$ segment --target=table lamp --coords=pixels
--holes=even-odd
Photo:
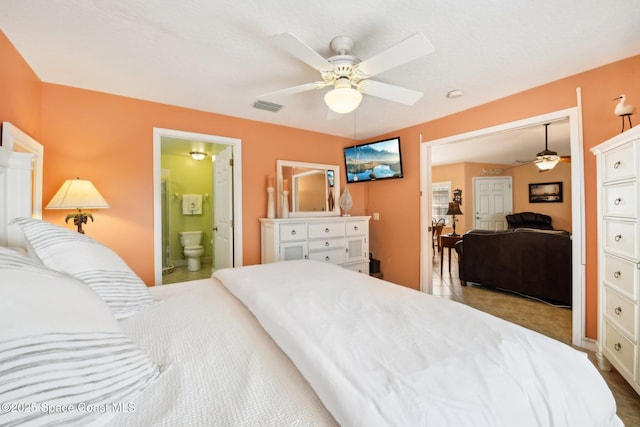
[[[459,236],[456,232],[456,220],[455,216],[457,215],[461,215],[463,214],[461,210],[460,211],[460,206],[458,202],[453,201],[448,203],[448,209],[446,215],[452,215],[453,231],[454,232],[450,235],[453,236]]]
[[[66,180],[45,208],[47,209],[77,209],[77,212],[69,213],[66,217],[65,222],[72,218],[74,219],[74,225],[77,226],[77,232],[84,234],[81,224],[86,224],[89,217],[93,222],[93,217],[91,212],[81,210],[86,208],[97,209],[109,208],[108,204],[101,195],[93,184],[88,180],[82,180],[78,178]]]

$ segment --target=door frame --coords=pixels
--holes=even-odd
[[[585,276],[586,253],[585,240],[584,170],[582,130],[581,91],[577,87],[577,106],[482,129],[429,141],[422,142],[422,134],[420,149],[421,209],[420,218],[431,217],[430,211],[431,155],[431,148],[436,146],[520,128],[541,125],[554,121],[565,119],[569,120],[571,156],[572,204],[572,344],[590,350],[596,350],[596,342],[592,339],[586,337]],[[421,226],[421,288],[423,292],[431,293],[433,271],[431,252],[431,246],[426,244],[430,230],[425,226]]]
[[[162,225],[161,220],[162,216],[161,201],[161,143],[163,137],[201,141],[207,143],[229,145],[233,146],[233,159],[234,163],[233,172],[233,246],[234,250],[233,267],[243,266],[242,235],[242,169],[241,140],[236,138],[153,127],[153,171],[154,237],[154,270],[155,286],[162,285]]]

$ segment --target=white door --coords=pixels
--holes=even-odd
[[[218,269],[225,268],[233,266],[233,212],[232,185],[233,169],[232,146],[228,146],[216,156],[214,168],[214,226],[213,230],[214,242],[214,257],[213,270]]]
[[[505,216],[512,213],[512,181],[511,177],[482,178],[473,178],[474,186],[474,229],[491,230],[507,230],[507,224]]]

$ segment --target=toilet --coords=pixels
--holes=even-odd
[[[201,267],[200,258],[204,252],[204,247],[200,245],[202,237],[202,231],[185,231],[183,232],[179,232],[180,239],[180,243],[183,247],[183,253],[187,261],[187,270],[192,271],[199,271]]]

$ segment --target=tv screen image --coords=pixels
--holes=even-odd
[[[399,178],[403,178],[400,144],[400,137],[396,137],[388,139],[358,145],[344,148],[345,167],[347,180],[347,183],[366,182],[376,180]]]

